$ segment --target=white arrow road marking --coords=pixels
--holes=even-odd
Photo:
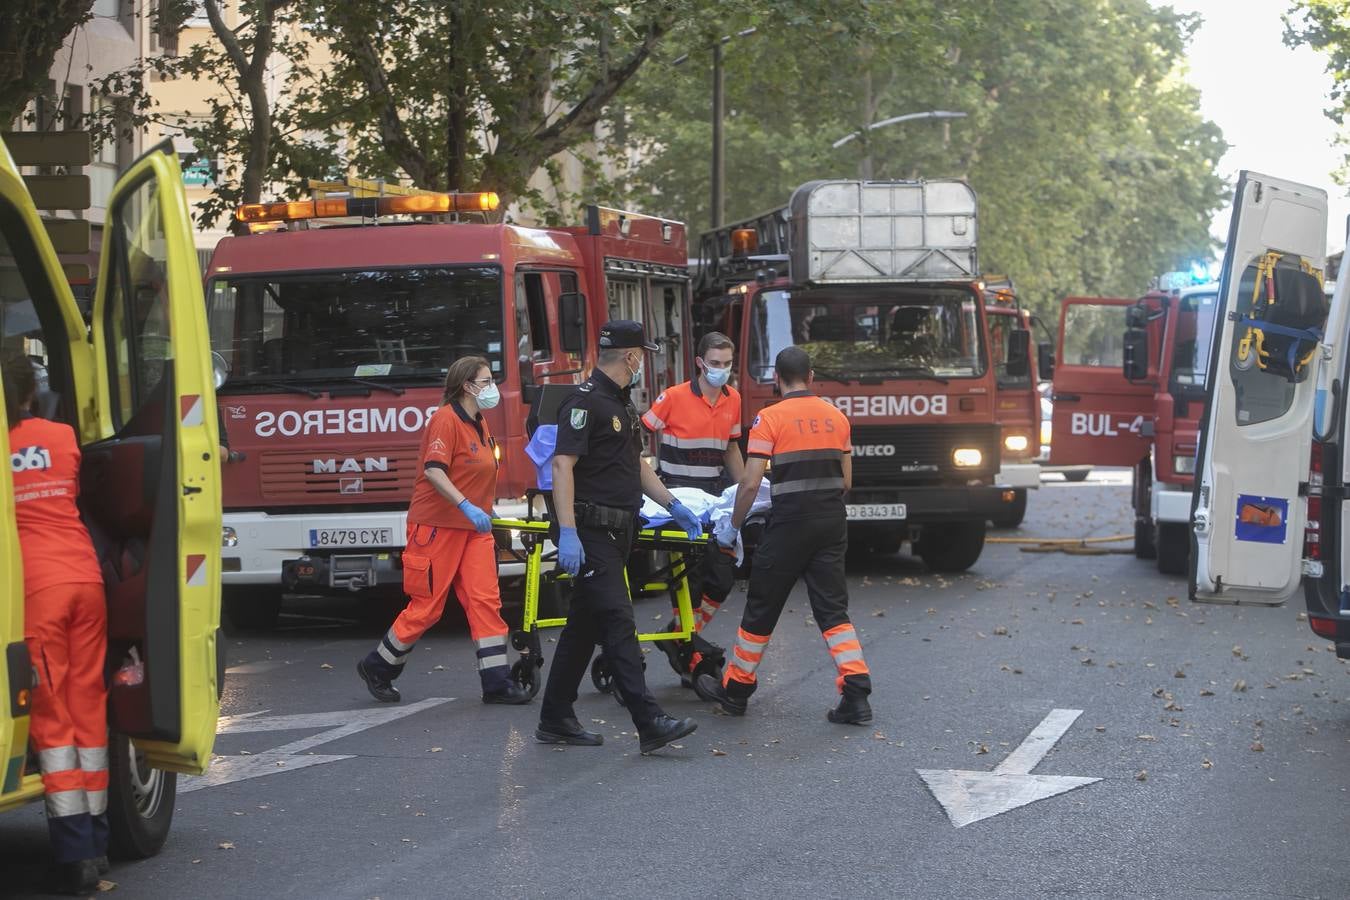
[[[991,772],[960,770],[916,770],[947,814],[953,825],[958,828],[1102,780],[1094,777],[1035,775],[1030,772],[1047,754],[1081,714],[1081,710],[1053,709],[1013,752]]]
[[[319,728],[329,729],[270,750],[246,756],[215,757],[205,775],[185,779],[178,785],[178,792],[183,793],[351,758],[351,755],[319,755],[307,753],[311,748],[450,702],[456,698],[429,698],[406,706],[369,708],[323,713],[271,716],[252,713],[220,718],[217,734],[305,730]]]

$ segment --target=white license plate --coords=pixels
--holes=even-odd
[[[907,518],[907,509],[906,504],[847,504],[846,509],[847,520],[902,520]]]
[[[309,548],[340,547],[360,547],[387,546],[393,544],[394,531],[393,527],[377,527],[373,528],[345,528],[309,529]]]

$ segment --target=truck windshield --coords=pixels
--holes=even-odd
[[[1184,390],[1194,388],[1201,392],[1205,387],[1216,305],[1216,293],[1196,293],[1180,298],[1175,326],[1176,332],[1172,369],[1172,384]]]
[[[502,357],[503,327],[501,274],[498,268],[465,266],[388,270],[311,271],[293,275],[242,276],[212,280],[207,299],[212,349],[223,356],[231,369],[225,388],[284,387],[286,383],[366,380],[418,382],[443,377],[452,361],[466,355],[484,355],[498,381],[504,376]]]
[[[986,363],[982,326],[973,294],[954,288],[867,288],[798,291],[776,290],[759,292],[754,299],[750,353],[751,375],[761,382],[772,381],[774,358],[780,350],[794,343],[809,352],[818,377],[837,379],[920,378],[978,377],[985,373]]]

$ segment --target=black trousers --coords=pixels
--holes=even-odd
[[[720,606],[732,590],[735,580],[735,557],[721,549],[710,536],[708,545],[701,558],[689,567],[688,577],[692,606],[696,611],[700,608],[705,597],[715,604]]]
[[[585,556],[580,576],[575,583],[568,619],[559,637],[544,691],[540,719],[553,723],[575,716],[574,705],[597,643],[603,651],[618,690],[636,726],[642,727],[663,713],[646,686],[633,609],[625,578],[625,567],[635,535],[632,529],[614,530],[579,525],[578,532]]]

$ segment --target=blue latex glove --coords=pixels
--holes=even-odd
[[[676,498],[669,507],[669,511],[674,522],[678,527],[686,532],[690,540],[694,540],[703,534],[703,527],[699,517]]]
[[[492,530],[491,517],[465,498],[458,504],[459,508],[469,520],[478,533],[487,533]]]
[[[585,561],[585,555],[576,528],[561,527],[558,543],[558,564],[565,572],[574,577],[578,575]]]
[[[732,524],[731,518],[728,517],[721,520],[714,529],[714,536],[717,542],[722,548],[730,550],[735,547],[738,531]]]

